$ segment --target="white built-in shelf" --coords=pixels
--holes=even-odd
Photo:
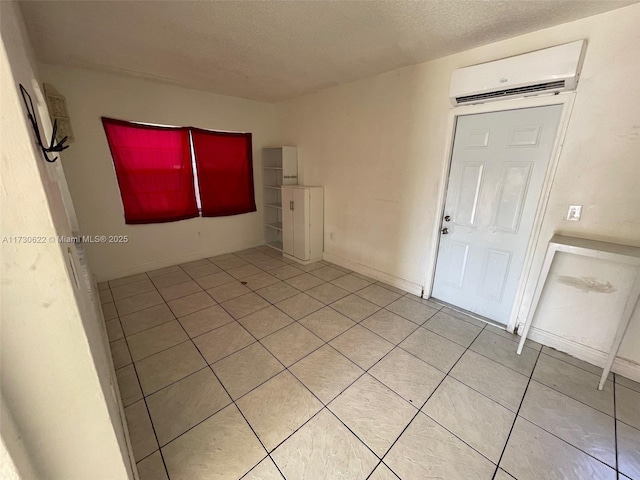
[[[282,209],[282,205],[280,204],[272,203],[268,203],[264,206],[280,209]]]
[[[283,250],[283,246],[282,242],[276,241],[272,242],[267,243],[267,247],[268,246],[275,249],[279,251],[281,251]]]
[[[282,231],[282,223],[280,222],[276,222],[274,223],[270,223],[264,224],[268,227],[271,228]]]

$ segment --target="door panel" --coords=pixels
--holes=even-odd
[[[307,189],[297,188],[293,190],[293,203],[294,207],[293,214],[293,229],[294,233],[293,246],[293,256],[302,260],[309,260],[310,254],[309,228],[307,224],[309,217],[309,192]]]
[[[292,210],[293,204],[293,193],[294,189],[282,187],[281,189],[282,211],[282,228],[283,248],[283,252],[289,255],[294,255],[294,224],[293,215],[294,211]]]
[[[464,116],[458,118],[455,135],[444,215],[442,226],[448,232],[441,235],[432,296],[446,302],[502,323],[508,322],[532,228],[534,218],[559,122],[562,105],[549,106]]]

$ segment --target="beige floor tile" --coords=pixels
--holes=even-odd
[[[145,273],[136,274],[109,281],[109,286],[112,288],[121,286],[147,279],[147,275]]]
[[[204,368],[176,382],[149,396],[146,400],[156,434],[160,445],[164,445],[223,408],[231,402],[231,400],[218,380],[209,368]]]
[[[370,285],[370,282],[352,274],[350,274],[337,278],[331,282],[331,283],[352,293],[356,292]]]
[[[487,331],[482,331],[470,347],[470,349],[518,372],[529,377],[534,367],[539,353],[531,348],[524,347],[521,356],[516,353],[517,346],[510,340]]]
[[[188,271],[190,269],[202,266],[210,265],[212,263],[208,260],[206,259],[199,259],[197,260],[192,261],[184,263],[183,263],[179,265],[184,271]]]
[[[370,375],[365,374],[349,387],[328,405],[329,409],[343,422],[370,448],[380,457],[384,455],[402,431],[409,423],[416,413],[417,409]]]
[[[304,274],[289,278],[290,279],[285,280],[286,283],[301,291],[305,291],[315,287],[324,283],[324,280],[317,277],[308,273],[304,273]]]
[[[214,288],[228,283],[237,282],[235,278],[225,272],[216,273],[197,278],[196,281],[203,289],[209,289]]]
[[[605,414],[539,383],[535,381],[531,381],[524,399],[519,415],[554,435],[615,468],[615,432],[614,419]]]
[[[501,328],[487,323],[485,329],[490,332],[508,339],[516,343],[519,343],[521,337],[512,333],[508,332],[505,328]],[[542,345],[540,343],[527,339],[525,345],[539,352],[542,349]]]
[[[251,276],[244,279],[246,286],[252,290],[256,291],[257,290],[279,282],[279,280],[271,275],[265,272],[261,272]]]
[[[381,307],[384,307],[399,299],[402,296],[377,284],[373,284],[357,292],[357,295]]]
[[[179,318],[179,322],[184,328],[189,336],[192,338],[227,324],[235,320],[222,308],[218,305],[212,306],[185,316]]]
[[[123,405],[125,407],[143,398],[142,392],[134,366],[131,364],[117,370],[116,371],[116,375],[119,389]]]
[[[419,409],[427,399],[445,377],[444,373],[399,348],[395,348],[368,372]]]
[[[114,299],[110,289],[106,289],[108,290],[101,290],[98,292],[101,303],[102,304],[110,303],[114,301]]]
[[[283,311],[288,315],[296,320],[301,319],[310,314],[324,307],[324,304],[309,296],[303,293],[299,294],[277,303],[276,307]]]
[[[345,272],[336,268],[333,266],[324,266],[317,269],[312,270],[310,273],[326,281],[331,281],[343,276],[345,276]]]
[[[160,452],[161,451],[156,451],[156,452],[137,463],[137,468],[140,480],[169,480],[165,468]]]
[[[155,291],[155,287],[153,283],[145,276],[143,280],[116,287],[111,287],[111,292],[115,300],[120,300],[136,295],[152,291]]]
[[[295,321],[294,323],[262,339],[261,342],[278,360],[288,367],[316,349],[323,345],[324,342],[318,337],[307,329]]]
[[[182,269],[179,266],[176,265],[154,270],[152,271],[146,272],[148,277],[153,279],[154,278],[165,275],[175,273],[183,273]]]
[[[119,315],[122,316],[138,311],[157,305],[165,303],[162,297],[157,291],[153,291],[131,297],[121,300],[115,302]]]
[[[384,463],[380,463],[373,473],[367,480],[398,480],[398,478]]]
[[[222,303],[221,306],[231,314],[235,319],[239,319],[263,309],[271,305],[265,300],[253,292],[247,294]]]
[[[452,480],[489,480],[493,477],[495,466],[488,460],[435,422],[424,414],[419,413],[389,452],[385,459],[386,464],[403,479],[421,479],[434,478]]]
[[[473,342],[483,328],[468,323],[443,313],[439,312],[423,324],[424,328],[432,331],[462,346],[467,347]]]
[[[241,480],[283,480],[282,476],[271,459],[272,458],[267,457],[262,461],[245,476]]]
[[[424,328],[419,328],[400,344],[400,347],[424,361],[444,372],[448,372],[463,354],[465,350],[465,348]]]
[[[253,263],[254,265],[266,271],[282,267],[288,264],[276,258],[268,258],[270,259],[261,260]]]
[[[330,283],[325,283],[316,287],[309,289],[306,293],[316,299],[325,304],[332,303],[350,294],[348,291],[341,288]]]
[[[115,369],[118,369],[132,363],[132,359],[125,339],[120,339],[110,343],[110,347],[114,366]]]
[[[216,478],[233,480],[240,478],[265,456],[265,451],[238,410],[234,405],[230,405],[164,447],[162,450],[171,480],[188,480]]]
[[[290,371],[326,405],[365,372],[330,346],[326,344],[291,367]]]
[[[616,374],[616,384],[618,384],[626,387],[637,392],[640,392],[640,383],[634,381],[624,377],[618,374]]]
[[[217,303],[205,292],[201,291],[184,297],[173,300],[167,303],[169,307],[176,317],[182,317],[214,305]]]
[[[513,412],[517,412],[525,392],[529,378],[521,374],[470,350],[467,350],[449,374],[458,380],[492,399]]]
[[[176,345],[188,339],[188,337],[181,326],[178,321],[174,320],[130,336],[127,339],[132,358],[134,362]]]
[[[402,296],[403,296],[408,293],[406,291],[402,289],[386,283],[377,280],[376,285],[378,285]]]
[[[421,325],[438,312],[435,308],[414,300],[409,297],[402,297],[386,307],[389,310],[419,325]]]
[[[331,345],[358,365],[365,370],[371,367],[395,346],[379,336],[360,326],[356,325],[330,342]]]
[[[280,310],[273,306],[268,307],[263,309],[242,318],[238,320],[248,331],[258,339],[260,339],[292,323],[294,320]]]
[[[205,276],[221,272],[222,271],[220,268],[209,262],[206,264],[196,266],[186,267],[182,266],[183,270],[192,278],[196,279]]]
[[[419,327],[416,324],[384,309],[375,313],[361,322],[361,325],[383,337],[394,344],[398,344]]]
[[[445,306],[440,310],[443,313],[450,315],[454,317],[475,325],[481,327],[485,326],[487,323],[483,321],[469,315],[461,311]]]
[[[284,371],[238,400],[236,403],[269,452],[297,429],[322,408],[322,404],[296,379],[289,372]]]
[[[163,303],[158,305],[126,315],[124,315],[120,318],[123,329],[126,335],[129,336],[160,325],[175,319],[175,317],[166,304]]]
[[[283,365],[261,345],[257,342],[211,365],[214,371],[226,389],[233,399],[237,399],[259,385],[283,370]]]
[[[301,320],[300,323],[317,335],[325,341],[329,341],[349,328],[356,324],[353,321],[328,306],[309,315]]]
[[[135,459],[137,461],[141,460],[157,450],[158,446],[153,429],[144,400],[140,400],[124,408],[132,447]]]
[[[273,458],[284,474],[286,478],[302,480],[332,480],[340,478],[351,479],[366,479],[378,462],[377,458],[370,450],[333,415],[325,409],[323,410],[289,438],[272,453]]]
[[[213,363],[227,356],[256,341],[239,323],[233,322],[224,326],[195,338],[193,340],[196,345],[209,364]]]
[[[248,265],[248,262],[232,254],[221,255],[207,259],[211,261],[216,265],[224,270],[226,270],[244,265]]]
[[[115,306],[115,303],[111,302],[102,305],[102,309],[105,322],[106,321],[118,318],[118,312]]]
[[[226,272],[235,278],[240,281],[245,279],[251,276],[262,272],[262,270],[253,265],[245,265],[228,269]]]
[[[146,358],[136,363],[136,368],[142,389],[146,396],[206,366],[207,364],[191,341],[187,341],[152,356]]]
[[[110,288],[109,285],[108,281],[104,281],[106,282],[98,282],[97,284],[99,292],[100,291],[104,290],[108,290]]]
[[[514,477],[510,475],[503,470],[499,468],[494,477],[494,480],[515,480]]]
[[[152,281],[158,289],[181,283],[187,282],[192,279],[184,271],[180,270],[172,273],[170,273],[152,278]]]
[[[515,418],[515,414],[493,401],[451,377],[447,377],[437,389],[422,409],[427,415],[495,463],[499,460]]]
[[[356,295],[350,295],[343,298],[332,304],[331,307],[356,322],[360,322],[380,309],[378,306]]]
[[[601,480],[616,480],[616,475],[615,471],[592,457],[534,425],[521,417],[518,417],[511,434],[501,462],[500,467],[519,480],[539,480],[543,478],[570,480],[596,479]]]
[[[292,296],[296,295],[301,292],[288,284],[281,281],[260,289],[255,292],[269,302],[274,304]]]
[[[164,287],[157,288],[166,302],[189,295],[194,293],[201,292],[202,288],[193,280],[189,280],[189,281]]]
[[[281,280],[285,280],[302,274],[304,272],[293,265],[285,265],[287,266],[280,267],[275,269],[269,270],[269,274],[270,274]]]
[[[117,318],[112,320],[106,321],[105,324],[109,341],[114,341],[119,339],[124,338],[124,333],[120,322]]]
[[[297,268],[305,272],[311,272],[318,269],[322,268],[327,265],[321,261],[320,261],[305,265],[296,263],[296,268]]]
[[[620,472],[633,479],[640,479],[640,430],[636,429],[618,421],[617,426],[618,467]]]
[[[616,396],[615,400],[616,406],[616,417],[621,421],[637,429],[640,429],[640,393],[621,385],[616,385]]]
[[[237,281],[227,283],[207,290],[207,293],[215,300],[219,303],[221,303],[246,294],[251,293],[251,290]]]
[[[545,385],[601,411],[609,415],[614,416],[613,384],[610,380],[606,382],[603,391],[597,390],[600,377],[574,366],[546,355],[541,355],[538,361],[532,378]]]

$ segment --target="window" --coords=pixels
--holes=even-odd
[[[256,211],[253,182],[251,133],[239,133],[215,132],[187,127],[167,127],[141,124],[102,118],[103,124],[113,159],[124,208],[125,223],[132,224],[170,222],[199,216],[197,200],[199,195],[203,216],[219,216],[232,215]],[[192,167],[192,156],[195,160]]]

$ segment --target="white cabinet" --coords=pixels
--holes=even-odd
[[[305,263],[311,263],[322,259],[323,245],[323,187],[295,185],[281,187],[282,211],[282,224],[283,254],[289,258]]]
[[[298,184],[297,148],[292,146],[283,146],[281,147],[264,148],[262,153],[263,173],[263,183],[265,243],[273,248],[282,251],[283,246],[282,231],[282,208],[281,185]]]

